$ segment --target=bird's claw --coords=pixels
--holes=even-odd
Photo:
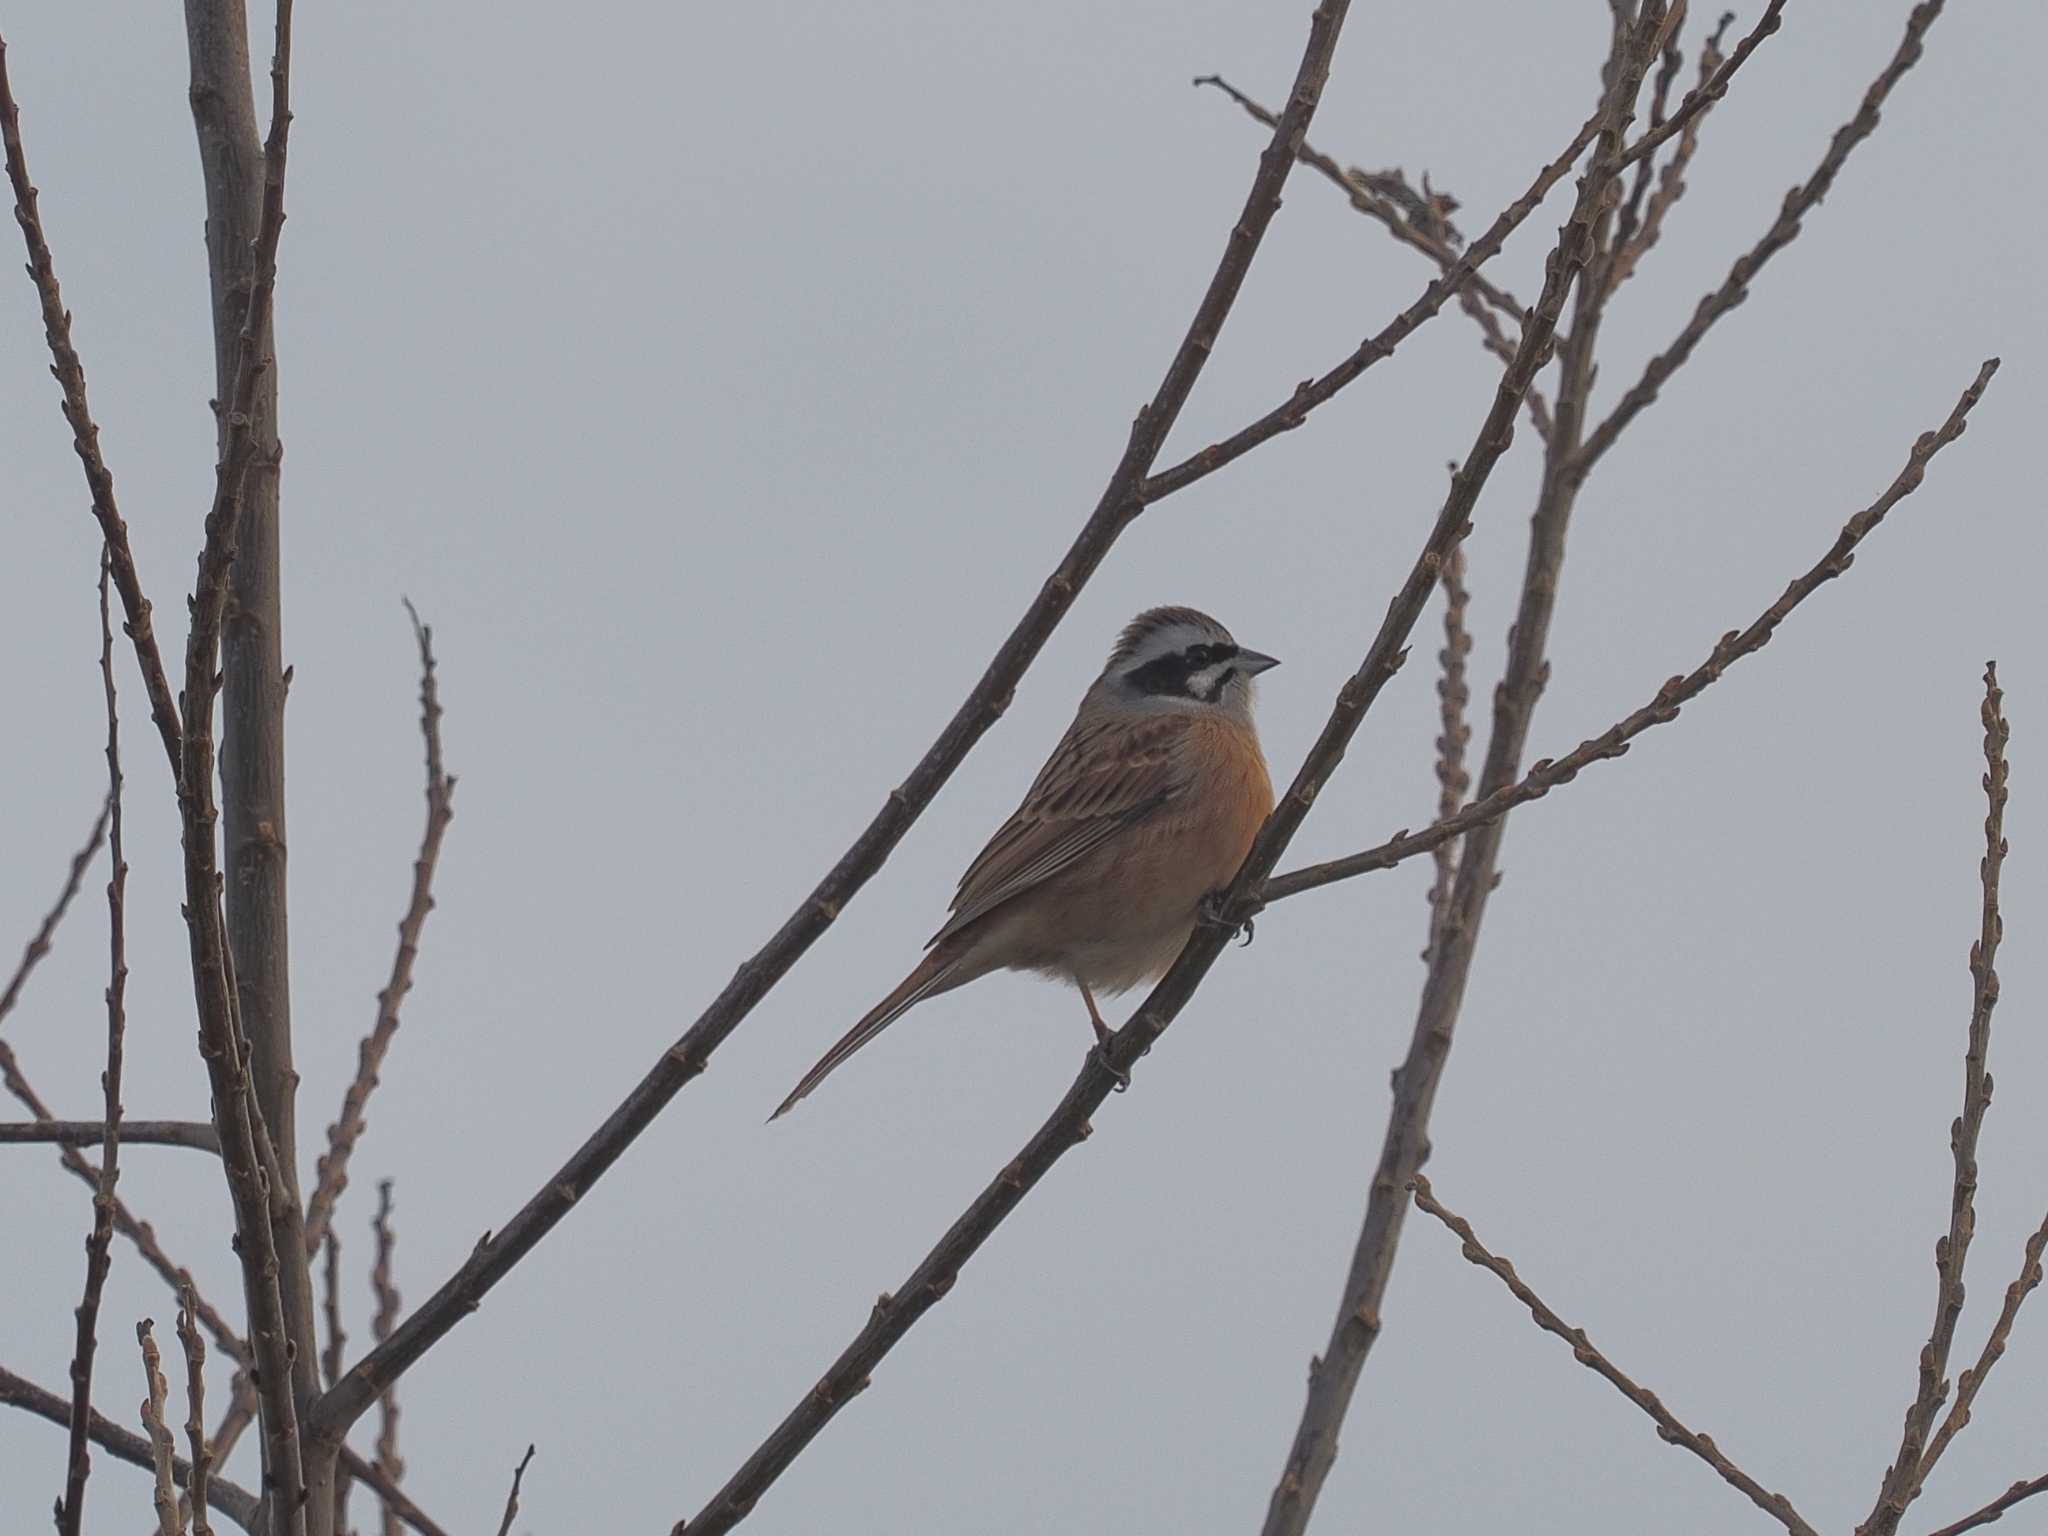
[[[1113,1091],[1119,1093],[1127,1091],[1131,1084],[1131,1073],[1115,1066],[1109,1057],[1107,1050],[1108,1040],[1104,1039],[1095,1046],[1092,1053],[1096,1060],[1115,1080]]]
[[[1226,908],[1228,893],[1225,889],[1211,892],[1203,898],[1198,908],[1198,921],[1205,926],[1224,928],[1233,933],[1241,931],[1247,946],[1251,943],[1254,935],[1256,907],[1240,919],[1232,920]]]

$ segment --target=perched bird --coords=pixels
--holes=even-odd
[[[1124,629],[1069,727],[1019,807],[965,871],[951,905],[951,917],[928,944],[926,957],[806,1074],[770,1119],[779,1117],[913,1005],[999,969],[1036,971],[1078,987],[1099,1042],[1110,1036],[1094,999],[1162,976],[1191,936],[1204,898],[1234,876],[1275,801],[1252,719],[1253,677],[1279,663],[1272,657],[1239,646],[1221,623],[1189,607],[1159,607],[1141,614]]]

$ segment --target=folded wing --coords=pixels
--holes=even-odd
[[[1126,722],[1084,726],[1078,720],[1057,747],[1020,806],[966,870],[952,904],[952,916],[930,942],[935,946],[1021,893],[1046,883],[1116,836],[1156,814],[1187,789],[1181,749],[1189,726],[1184,716],[1172,715],[1134,726]]]

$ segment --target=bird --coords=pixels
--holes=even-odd
[[[1275,802],[1253,719],[1253,678],[1278,664],[1277,658],[1240,646],[1221,623],[1194,608],[1162,605],[1140,614],[1121,631],[1101,672],[1019,806],[969,865],[923,960],[810,1069],[769,1119],[778,1119],[911,1007],[997,970],[1031,970],[1078,987],[1100,1048],[1111,1037],[1096,1000],[1164,975],[1201,919],[1204,900],[1233,878]]]

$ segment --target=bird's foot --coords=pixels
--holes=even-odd
[[[1127,1091],[1131,1083],[1131,1075],[1127,1070],[1119,1069],[1111,1060],[1108,1053],[1109,1035],[1105,1031],[1091,1053],[1097,1061],[1115,1080],[1114,1091],[1120,1093]]]
[[[1198,907],[1198,922],[1204,926],[1224,928],[1234,934],[1241,931],[1247,946],[1252,942],[1255,930],[1254,919],[1262,904],[1254,906],[1240,918],[1233,919],[1226,906],[1228,889],[1218,889],[1205,896]]]

